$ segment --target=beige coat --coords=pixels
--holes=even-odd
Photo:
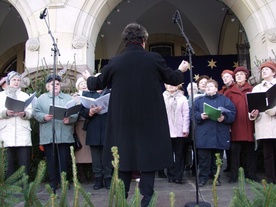
[[[264,139],[276,139],[276,115],[272,116],[272,117],[263,112],[260,112],[258,117],[255,120],[255,136],[257,140]],[[270,87],[269,84],[266,84],[266,81],[262,81],[261,83],[257,85],[253,88],[252,92],[263,92],[267,91]],[[276,84],[276,79],[273,79],[272,84]],[[276,113],[276,105],[274,108],[274,109]],[[250,119],[253,120],[255,119]]]
[[[92,163],[92,159],[90,147],[89,145],[86,145],[86,130],[85,132],[82,128],[84,123],[84,119],[81,119],[82,117],[76,122],[76,131],[80,140],[81,144],[82,144],[82,148],[78,151],[75,152],[76,163]]]

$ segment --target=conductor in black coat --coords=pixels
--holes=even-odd
[[[87,83],[89,90],[95,90],[102,89],[111,84],[112,87],[107,118],[106,135],[104,146],[103,161],[105,164],[111,166],[112,157],[111,148],[117,145],[120,158],[119,171],[119,177],[124,181],[127,197],[131,180],[132,171],[141,171],[139,187],[143,198],[140,205],[147,207],[154,192],[154,180],[156,171],[172,166],[173,161],[169,130],[166,110],[162,93],[161,83],[166,83],[172,85],[177,85],[183,83],[184,78],[183,74],[188,68],[188,62],[182,61],[177,70],[173,70],[167,66],[165,60],[157,53],[145,51],[145,46],[148,36],[146,29],[142,26],[136,23],[132,23],[126,26],[122,34],[122,39],[125,45],[125,50],[120,54],[110,59],[107,65],[103,67],[101,74],[97,77],[91,77],[88,71],[83,72],[83,77],[87,79]]]

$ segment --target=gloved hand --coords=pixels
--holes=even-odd
[[[273,116],[276,114],[275,107],[270,109],[269,109],[265,111],[266,114],[272,117]]]

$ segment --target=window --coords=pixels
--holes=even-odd
[[[155,43],[157,44],[153,44],[149,45],[149,50],[152,52],[156,52],[163,56],[163,57],[167,57],[174,56],[174,48],[173,44],[165,43]]]

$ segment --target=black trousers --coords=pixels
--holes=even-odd
[[[140,192],[143,196],[142,200],[141,201],[141,207],[147,207],[149,203],[154,192],[154,188],[155,172],[157,171],[153,171],[151,172],[141,172],[140,180],[139,185]],[[128,197],[128,194],[130,186],[132,175],[132,171],[119,171],[119,178],[123,181],[125,186],[126,198]]]
[[[61,179],[61,172],[66,172],[67,174],[70,161],[70,148],[71,144],[66,143],[62,143],[60,144],[55,144],[55,145],[54,149],[52,144],[43,145],[44,147],[44,153],[46,158],[47,164],[47,170],[49,178],[50,185],[53,190],[56,190],[57,186]]]
[[[112,176],[112,169],[105,166],[102,163],[103,146],[90,146],[91,151],[91,155],[93,159],[92,167],[94,174],[95,178],[102,178],[100,177],[107,178],[111,178]]]
[[[167,169],[167,175],[169,180],[182,180],[184,169],[184,139],[186,138],[180,137],[177,138],[171,138],[171,142],[172,146],[174,161],[173,166]]]
[[[198,154],[198,158],[199,162],[198,161],[199,176],[198,174],[200,182],[202,182],[206,183],[211,175],[212,179],[216,173],[217,169],[216,162],[216,158],[215,154],[217,153],[221,154],[220,155],[221,160],[223,157],[223,150],[217,149],[199,149],[197,150]]]
[[[267,181],[268,183],[272,183],[276,184],[276,139],[265,139],[263,141],[262,139],[263,148],[264,160],[265,174],[266,172]]]
[[[15,160],[17,160],[18,167],[25,166],[25,173],[28,175],[30,167],[31,157],[31,146],[26,146],[24,147],[7,147],[7,163],[8,163],[6,176],[7,178],[11,176],[17,169],[16,170]]]
[[[238,177],[238,171],[239,167],[244,167],[246,177],[252,177],[256,176],[257,164],[257,156],[258,158],[257,151],[254,150],[255,144],[254,142],[249,142],[238,141],[234,142],[231,142],[230,151],[231,149],[231,175],[234,179]]]

